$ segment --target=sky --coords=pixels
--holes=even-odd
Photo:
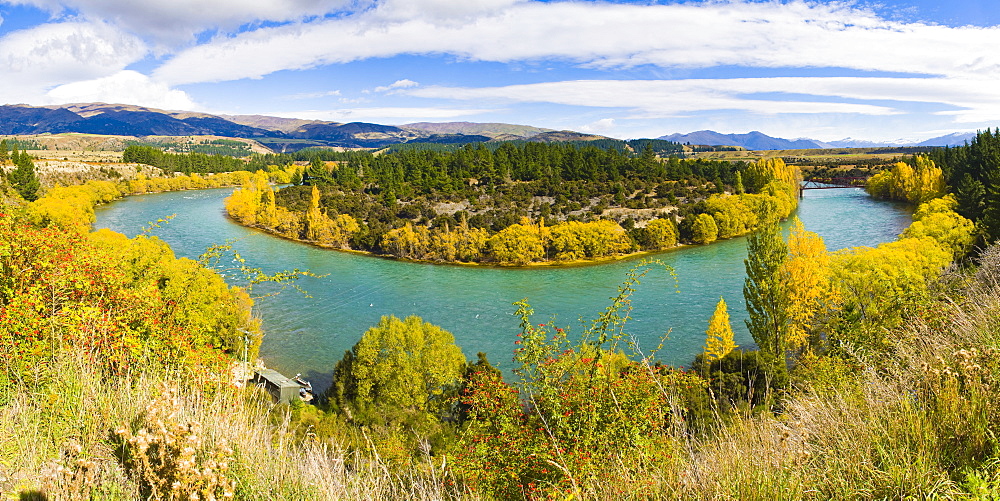
[[[346,122],[360,121],[386,124],[463,121],[511,123],[629,138],[652,137],[708,129],[726,133],[760,132],[786,138],[893,140],[917,140],[1000,125],[1000,8],[995,0],[911,0],[872,2],[739,1],[383,0],[0,0],[0,103],[42,105],[89,102],[118,103],[221,114],[255,114]]]

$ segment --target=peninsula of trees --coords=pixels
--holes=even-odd
[[[504,143],[491,148],[480,145],[445,151],[408,149],[377,155],[355,153],[341,162],[314,159],[291,179],[295,185],[275,191],[262,176],[248,178],[226,203],[229,215],[239,222],[289,238],[340,249],[350,249],[412,260],[510,265],[602,259],[636,252],[668,249],[682,242],[704,244],[749,233],[764,217],[786,218],[797,204],[799,170],[775,158],[750,163],[657,158],[649,146],[637,154],[588,146],[536,143]]]

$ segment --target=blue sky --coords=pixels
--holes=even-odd
[[[125,0],[0,0],[0,103],[40,105],[98,101],[227,114],[262,114],[313,119],[401,124],[420,121],[506,122],[632,138],[708,129],[731,134],[759,130],[773,136],[824,139],[917,140],[1000,125],[1000,7],[979,0],[874,2],[732,1],[344,0],[174,0],[169,2]]]

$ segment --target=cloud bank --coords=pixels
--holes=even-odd
[[[732,114],[742,120],[775,117],[798,121],[804,117],[871,117],[889,125],[931,116],[939,129],[946,124],[982,124],[1000,118],[1000,54],[1000,27],[953,26],[892,20],[852,2],[761,1],[696,1],[663,4],[643,2],[504,0],[247,0],[146,2],[119,0],[0,0],[43,8],[52,14],[51,22],[5,34],[0,40],[0,92],[10,101],[104,100],[175,108],[196,105],[190,89],[225,88],[224,82],[271,78],[276,74],[300,70],[302,78],[319,78],[308,70],[337,67],[335,79],[308,86],[313,92],[283,91],[274,98],[284,102],[331,97],[355,108],[297,112],[296,116],[335,119],[445,119],[531,105],[573,106],[580,117],[577,125],[593,130],[621,130],[636,121],[689,119],[699,113]],[[351,73],[352,63],[384,60],[399,56],[425,57],[434,64],[473,66],[477,63],[506,65],[508,84],[482,87],[471,69],[461,80],[435,80],[431,73],[409,72],[420,84],[393,72],[355,89],[336,78]],[[560,71],[573,68],[594,78],[570,80]],[[692,72],[698,75],[715,72],[724,78],[688,78]]]
[[[723,65],[771,68],[819,67],[946,76],[1000,76],[1000,54],[992,49],[1000,40],[1000,28],[952,27],[884,20],[871,12],[841,4],[731,2],[660,5],[636,5],[593,2],[496,2],[471,10],[458,22],[399,6],[397,1],[349,16],[259,29],[219,39],[182,51],[155,71],[158,78],[176,84],[262,77],[272,72],[405,54],[448,54],[460,60],[502,62],[558,59],[593,68],[624,68],[647,65],[669,68],[704,68]]]

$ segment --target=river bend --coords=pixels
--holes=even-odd
[[[605,309],[636,259],[589,266],[558,268],[506,269],[410,263],[321,249],[268,235],[230,222],[224,213],[223,200],[233,189],[220,189],[133,196],[98,208],[95,228],[109,228],[133,237],[150,222],[175,213],[175,218],[152,233],[169,243],[177,255],[195,258],[211,245],[237,239],[234,247],[254,266],[269,272],[297,268],[328,276],[301,280],[301,284],[313,296],[309,299],[291,290],[259,302],[258,309],[266,333],[260,353],[269,366],[289,375],[301,373],[325,387],[336,362],[383,315],[417,315],[453,333],[467,358],[474,359],[477,351],[485,351],[494,363],[509,369],[518,323],[511,303],[526,297],[535,310],[537,324],[554,317],[556,324],[578,334],[583,330],[580,319],[591,319]],[[745,238],[735,238],[706,246],[682,248],[653,255],[675,269],[677,280],[658,270],[646,276],[633,300],[632,320],[627,329],[644,350],[655,349],[664,333],[670,336],[657,357],[670,365],[687,365],[704,344],[704,330],[720,296],[728,303],[738,345],[753,343],[742,321],[747,316],[741,292],[744,278]],[[876,244],[894,239],[909,223],[911,208],[904,204],[874,200],[859,189],[807,190],[797,213],[807,228],[823,236],[829,249]]]

